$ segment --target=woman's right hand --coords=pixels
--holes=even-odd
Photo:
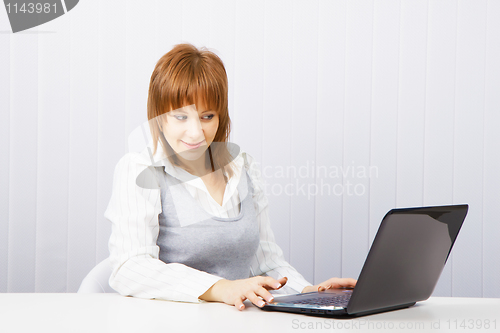
[[[265,303],[259,296],[268,302],[272,302],[274,298],[268,290],[276,290],[281,288],[287,281],[286,276],[278,280],[271,277],[256,276],[251,278],[236,280],[227,280],[223,279],[218,281],[203,294],[198,298],[208,301],[212,301],[223,302],[230,305],[234,305],[237,309],[242,310],[245,308],[243,301],[247,299],[257,306],[262,307]]]

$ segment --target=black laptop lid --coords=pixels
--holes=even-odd
[[[437,283],[468,210],[468,205],[446,206],[394,209],[387,213],[381,223],[361,272],[347,309],[348,314],[358,314],[384,308],[421,301],[430,297]]]

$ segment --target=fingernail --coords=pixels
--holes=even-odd
[[[243,304],[240,304],[239,307],[239,309],[243,309],[244,305],[243,307]]]
[[[275,286],[275,288],[280,288],[281,286],[280,282],[279,284],[278,282]]]
[[[269,297],[268,303],[270,303],[274,301],[274,299],[272,296],[270,299]]]
[[[258,305],[261,307],[265,305],[265,302],[261,300],[261,301],[258,302]]]

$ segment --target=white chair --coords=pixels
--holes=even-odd
[[[109,258],[107,258],[95,266],[87,275],[83,280],[81,284],[77,293],[82,293],[86,294],[93,293],[116,293],[116,291],[109,286],[109,280],[112,270],[110,265]]]

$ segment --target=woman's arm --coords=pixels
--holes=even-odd
[[[254,187],[254,205],[256,209],[260,233],[260,243],[251,265],[251,270],[254,275],[265,275],[273,277],[275,279],[279,279],[283,277],[287,277],[288,281],[284,287],[280,289],[280,293],[299,293],[303,291],[305,287],[312,286],[305,278],[286,261],[280,248],[276,243],[272,229],[270,224],[268,208],[268,200],[263,190],[263,184],[259,170],[252,156],[246,154],[249,168],[249,174]]]
[[[118,163],[115,170],[112,193],[105,215],[112,223],[112,233],[109,241],[110,259],[113,271],[109,281],[111,287],[123,295],[128,295],[143,298],[151,298],[192,302],[199,302],[199,296],[203,294],[215,283],[222,278],[195,269],[182,264],[174,263],[167,264],[159,259],[159,248],[156,243],[159,231],[158,215],[161,211],[160,189],[145,189],[136,185],[136,177],[148,166],[137,161],[142,157],[138,154],[127,154]]]
[[[292,267],[284,258],[282,251],[276,243],[274,237],[270,224],[268,209],[268,201],[263,190],[263,183],[261,179],[260,173],[253,158],[247,154],[247,158],[249,165],[249,173],[254,185],[254,202],[256,207],[260,233],[260,243],[251,267],[254,275],[259,275],[264,274],[278,279],[284,276],[288,277],[288,283],[278,292],[283,293],[300,293],[318,291],[323,291],[330,288],[355,287],[357,280],[350,278],[331,278],[317,285],[313,285],[303,278],[303,276]]]

